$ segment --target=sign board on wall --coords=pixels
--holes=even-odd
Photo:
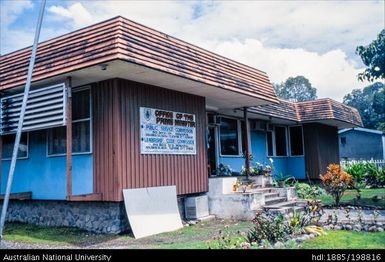
[[[142,107],[140,107],[140,129],[141,151],[142,154],[196,154],[196,118],[194,114],[184,113],[158,109]]]

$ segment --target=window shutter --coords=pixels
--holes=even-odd
[[[46,129],[51,127],[64,126],[66,122],[65,108],[66,104],[65,83],[54,85],[30,91],[22,130],[27,131],[33,130]],[[14,95],[6,96],[1,98],[0,106],[1,110],[0,133],[3,134],[16,133],[23,97],[23,93]]]

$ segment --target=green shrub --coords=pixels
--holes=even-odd
[[[364,182],[366,171],[366,164],[364,163],[352,163],[354,164],[350,164],[344,167],[345,172],[346,172],[352,176],[355,183],[359,185],[360,184],[363,182]]]
[[[249,231],[247,235],[247,240],[250,244],[255,242],[259,244],[264,241],[268,241],[270,243],[274,243],[278,241],[284,241],[288,240],[290,235],[291,231],[282,214],[275,215],[268,212],[266,213],[258,213],[253,221],[253,227]]]
[[[374,188],[384,186],[385,184],[385,173],[384,169],[377,169],[375,164],[370,162],[359,162],[353,163],[348,165],[344,167],[345,172],[352,176],[354,184],[353,188],[361,188],[366,186]]]
[[[315,199],[320,196],[324,194],[324,190],[318,186],[314,185],[310,185],[306,183],[296,183],[295,186],[298,197],[302,198],[303,199]]]
[[[278,175],[274,176],[273,181],[273,186],[278,187],[287,187],[294,186],[297,182],[295,178],[295,177],[288,175],[284,176],[282,172]]]
[[[365,182],[368,187],[375,188],[380,187],[385,185],[385,174],[383,170],[384,169],[377,170],[376,165],[372,163],[369,162],[365,164],[366,166]]]

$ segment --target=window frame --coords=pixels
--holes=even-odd
[[[290,141],[289,136],[289,127],[291,126],[279,125],[279,124],[273,126],[273,130],[271,131],[266,131],[266,156],[269,157],[281,158],[290,157],[298,157],[296,156],[291,156],[290,152],[291,150],[290,146],[289,145]],[[276,150],[276,137],[275,139],[276,126],[281,127],[283,127],[285,130],[285,141],[286,151],[286,155],[278,156],[277,157]],[[272,141],[273,151],[273,155],[269,155],[268,152],[268,140],[267,133],[270,132],[272,133]],[[302,134],[302,138],[303,140],[303,136]],[[304,153],[304,149],[303,147],[303,151]]]
[[[288,137],[288,126],[282,125],[276,125],[274,127],[274,157],[288,157],[290,156],[289,151],[288,142],[289,144]],[[276,151],[276,136],[275,138],[276,128],[277,126],[279,127],[283,127],[285,131],[285,143],[286,151],[286,155],[282,155],[278,156]]]
[[[24,157],[18,157],[15,159],[22,160],[29,159],[29,136],[30,132],[26,131],[28,132],[25,132],[27,137],[27,155]],[[12,156],[11,158],[3,158],[3,154],[1,154],[1,158],[0,161],[10,161],[12,160]],[[4,143],[2,140],[2,149],[4,144]],[[10,135],[14,134],[17,135],[14,133],[10,133],[12,134],[8,134]],[[2,135],[2,139],[3,137],[5,135]]]
[[[274,157],[276,156],[275,141],[275,130],[273,127],[273,130],[269,131],[266,131],[266,153],[267,157]],[[268,137],[267,133],[271,132],[269,133],[271,133],[272,139],[272,150],[273,155],[269,155],[268,141]]]
[[[289,156],[292,157],[303,157],[305,156],[305,152],[304,139],[303,126],[301,125],[294,125],[292,126],[288,126],[287,130],[288,130],[289,135],[288,139],[289,147]],[[290,128],[293,127],[300,127],[301,129],[302,148],[302,155],[292,155],[291,152],[291,133]]]
[[[239,119],[234,117],[224,116],[220,115],[222,116],[219,117],[224,118],[235,120],[237,121],[237,128],[238,146],[238,154],[236,155],[228,155],[222,154],[221,137],[221,125],[219,124],[218,132],[218,136],[219,156],[222,157],[234,157],[236,158],[243,157],[242,139],[241,124]]]
[[[89,90],[89,117],[87,118],[72,120],[71,124],[81,122],[85,122],[89,121],[90,127],[90,134],[89,138],[90,142],[90,150],[86,152],[72,152],[72,155],[83,155],[92,154],[93,152],[93,127],[92,122],[93,124],[92,103],[92,91],[91,86],[87,85],[87,86],[72,88],[72,94],[78,92]],[[46,130],[46,157],[56,157],[65,156],[67,152],[63,153],[49,154],[49,133],[51,128]],[[62,126],[65,127],[67,126]]]

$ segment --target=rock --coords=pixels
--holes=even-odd
[[[303,242],[305,240],[303,236],[300,236],[295,239],[297,242]]]
[[[371,232],[375,232],[377,230],[376,226],[372,226],[370,227],[369,227],[368,231]]]
[[[352,226],[350,225],[345,225],[344,229],[347,230],[352,230]]]
[[[384,229],[382,227],[378,227],[377,230],[379,232],[384,232]]]
[[[382,227],[383,224],[381,222],[377,222],[376,225],[378,227]]]
[[[306,234],[304,236],[303,234],[303,239],[306,240],[310,239],[310,236]]]
[[[337,230],[341,230],[343,228],[339,225],[337,225],[333,227],[335,228],[333,229]]]
[[[361,231],[362,230],[362,226],[360,225],[354,225],[353,230],[356,231]]]
[[[115,226],[115,225],[111,227],[111,232],[114,233],[118,232],[119,230],[118,226]]]
[[[284,243],[283,243],[279,241],[278,241],[274,244],[274,248],[276,248],[281,249],[285,247]]]

